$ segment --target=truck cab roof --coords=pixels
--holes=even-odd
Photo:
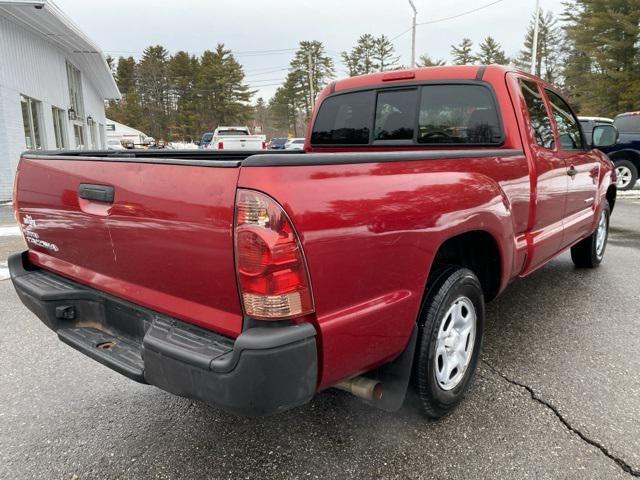
[[[379,72],[341,79],[334,82],[327,87],[333,92],[361,88],[368,86],[393,85],[394,83],[411,82],[421,82],[435,80],[482,80],[485,75],[504,75],[508,72],[515,71],[540,81],[539,78],[512,67],[492,64],[493,65],[454,65],[427,67]]]

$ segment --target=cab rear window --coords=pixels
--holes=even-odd
[[[503,139],[499,114],[493,94],[487,86],[476,84],[434,84],[424,86],[353,92],[328,97],[321,105],[312,130],[311,145],[383,145],[388,144],[445,145],[500,145]]]

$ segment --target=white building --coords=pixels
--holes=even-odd
[[[106,148],[104,99],[119,99],[120,94],[102,52],[51,0],[0,0],[0,201],[10,200],[16,168],[21,151],[32,149],[49,150],[53,149]]]

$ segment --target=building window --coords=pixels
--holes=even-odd
[[[70,108],[75,112],[75,120],[72,120],[73,129],[75,141],[75,147],[78,149],[84,149],[87,145],[85,139],[86,133],[84,129],[84,108],[82,88],[81,78],[81,74],[79,70],[67,61],[66,66],[68,84],[70,101]]]
[[[70,102],[71,108],[74,110],[76,118],[80,119],[84,118],[84,109],[82,89],[81,79],[81,75],[79,70],[67,61],[66,65]]]
[[[41,102],[21,94],[21,106],[23,121],[25,138],[26,148],[30,150],[44,148],[42,131],[41,128],[41,113],[42,109]]]
[[[75,142],[75,144],[77,149],[84,149],[85,147],[85,140],[84,127],[74,122],[73,127]]]
[[[65,111],[61,109],[56,107],[52,107],[52,111],[54,131],[56,144],[56,148],[61,149],[67,148],[68,146],[65,124]]]
[[[97,143],[98,142],[97,135],[97,131],[96,124],[97,123],[93,122],[92,123],[88,125],[88,127],[90,138],[90,145],[92,149],[96,149],[98,148]]]
[[[105,129],[105,128],[103,124],[98,124],[98,127],[100,139],[100,146],[101,150],[106,148]]]

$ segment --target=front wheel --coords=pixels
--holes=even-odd
[[[638,170],[632,162],[628,160],[618,160],[614,162],[617,179],[617,189],[621,191],[629,190],[633,188],[638,179]]]
[[[420,333],[415,366],[415,380],[422,411],[427,417],[438,418],[449,413],[462,399],[471,381],[477,364],[482,341],[484,322],[484,300],[482,288],[476,275],[468,269],[456,267],[448,267],[434,274],[434,279],[429,286],[424,311],[420,320]]]
[[[598,220],[598,224],[595,231],[588,237],[579,242],[571,248],[571,257],[576,267],[583,268],[592,268],[596,267],[602,262],[604,255],[608,239],[608,235],[610,212],[610,208],[608,203],[605,199],[603,207]]]

